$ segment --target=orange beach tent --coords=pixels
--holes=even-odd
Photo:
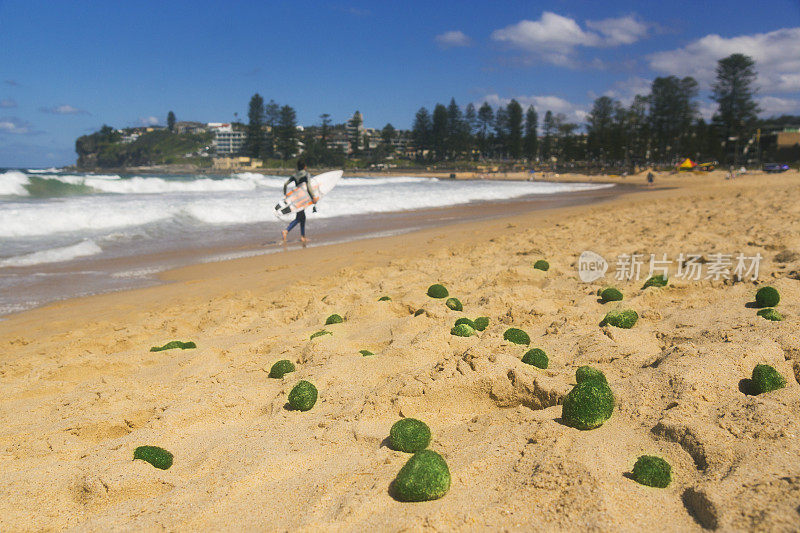
[[[691,161],[691,159],[690,158],[686,158],[679,166],[679,170],[682,171],[690,171],[694,169],[697,165],[695,162]]]

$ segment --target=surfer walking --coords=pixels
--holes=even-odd
[[[305,162],[300,158],[297,162],[297,172],[288,179],[284,185],[283,189],[284,195],[286,195],[289,184],[294,183],[296,187],[300,187],[304,184],[307,191],[313,203],[317,202],[309,182],[310,175],[306,168]],[[301,238],[302,243],[308,242],[305,236],[305,229],[306,217],[304,209],[296,212],[295,218],[282,233],[283,241],[285,243],[289,233],[296,225],[300,224]],[[313,210],[316,211],[316,205]]]

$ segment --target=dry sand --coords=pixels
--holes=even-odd
[[[0,323],[0,530],[566,530],[793,530],[800,524],[800,389],[796,377],[800,372],[800,175],[750,176],[731,182],[717,174],[699,177],[657,177],[657,184],[674,188],[635,193],[602,204],[542,211],[500,220],[468,223],[409,234],[194,267],[169,273],[170,285],[75,300],[17,315]],[[642,281],[617,283],[641,319],[631,331],[598,327],[610,304],[600,305],[594,292],[609,282],[582,283],[576,276],[576,257],[587,248],[610,258],[622,253],[762,253],[761,280],[781,290],[784,322],[768,322],[748,306],[759,282],[673,281],[668,288],[641,290]],[[403,415],[426,420],[435,435],[430,447],[445,456],[453,476],[450,491],[442,500],[413,504],[394,501],[386,489],[409,455],[385,447],[390,426]],[[618,403],[613,417],[597,430],[581,431],[562,425],[560,402],[574,383],[574,369],[587,363],[605,371]],[[640,454],[661,455],[673,465],[673,482],[666,490],[641,486],[626,476]],[[758,362],[774,365],[788,380],[787,388],[759,396],[745,396],[737,387]],[[505,328],[522,327],[550,357],[550,369],[542,370],[520,363],[524,348],[503,341]],[[315,382],[321,397],[312,411],[301,413],[285,409],[288,391],[300,378]],[[132,458],[135,446],[160,445],[176,455],[173,467],[163,472]],[[456,317],[490,316],[490,327],[477,337],[457,338],[448,333]],[[465,313],[455,313],[424,293],[433,282],[442,282],[464,303]],[[280,380],[266,377],[272,362],[286,358],[297,363],[297,371]],[[148,348],[175,339],[196,341],[198,349],[149,353]],[[308,340],[332,312],[346,317],[345,323],[326,327],[334,335]],[[539,257],[550,260],[548,273],[531,268]]]

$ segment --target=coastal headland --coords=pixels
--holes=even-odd
[[[800,203],[800,173],[793,171],[777,175],[757,173],[726,181],[724,173],[656,175],[654,191],[641,188],[586,205],[560,207],[424,229],[416,232],[187,267],[163,273],[160,286],[63,301],[0,320],[0,489],[0,530],[64,529],[475,530],[795,530],[800,496],[800,384]],[[429,447],[447,460],[453,481],[444,498],[422,503],[402,503],[388,489],[409,455],[386,446],[390,428],[402,416],[425,420],[433,433]],[[565,424],[561,406],[583,364],[603,371],[616,400],[613,414],[601,427],[583,431]],[[672,481],[667,488],[646,487],[631,479],[632,466],[641,455],[661,456],[672,466]],[[771,365],[786,378],[786,387],[756,396],[743,385],[757,364]],[[305,412],[287,409],[287,395],[299,380],[311,381],[320,392],[315,407]],[[765,284],[779,290],[781,322],[758,317],[754,292]],[[607,261],[606,276],[586,283],[578,274],[581,254],[589,250]],[[168,471],[133,458],[136,447],[162,446],[175,456]],[[608,310],[634,309],[640,318],[631,330],[599,325]],[[471,338],[450,335],[455,319],[489,317],[489,327]],[[643,288],[652,257],[671,266],[668,286]],[[439,282],[464,304],[458,313],[425,292]],[[536,346],[548,353],[550,366],[543,370],[520,361],[525,351]],[[738,257],[758,258],[758,275],[732,276]],[[528,332],[532,344],[526,348],[503,339],[511,326]],[[596,291],[612,284],[625,295],[621,302],[601,303]],[[267,377],[272,364],[286,358],[297,368],[280,379]],[[699,279],[677,275],[689,255],[699,257]],[[194,341],[196,349],[148,351],[173,340]],[[622,268],[634,254],[645,259],[639,276]],[[607,180],[645,185],[644,174]],[[340,314],[343,323],[324,325],[331,314]],[[550,263],[547,271],[532,267],[541,258]],[[557,179],[586,181],[586,177],[562,175]],[[333,334],[309,339],[323,327]]]

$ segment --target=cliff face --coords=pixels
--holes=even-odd
[[[185,162],[184,155],[205,152],[211,148],[211,133],[189,134],[179,134],[166,130],[159,130],[143,133],[132,142],[123,143],[121,133],[105,125],[100,131],[76,139],[77,167],[83,169],[106,168],[116,168]]]

